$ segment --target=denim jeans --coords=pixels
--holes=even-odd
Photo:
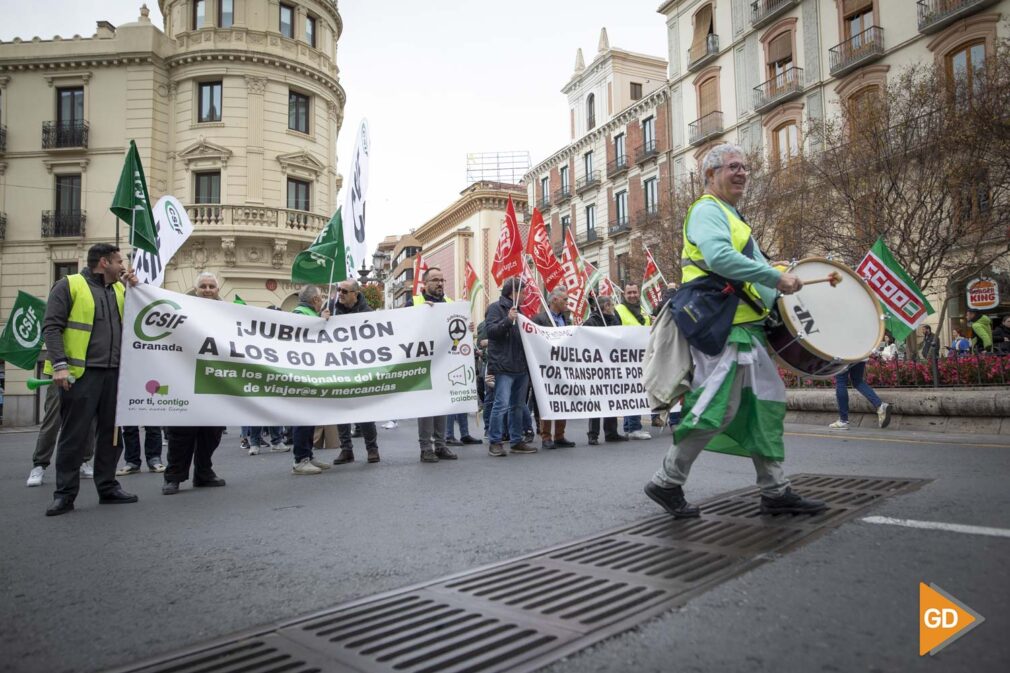
[[[520,374],[506,373],[499,373],[495,375],[494,401],[489,424],[489,442],[495,445],[502,442],[505,414],[509,413],[509,435],[511,444],[517,444],[522,441],[524,422],[529,417],[529,427],[532,428],[532,419],[525,403],[528,381],[528,374],[524,372]]]
[[[624,416],[623,429],[626,434],[632,432],[642,430],[643,428],[640,416]]]
[[[293,426],[293,447],[294,461],[296,464],[305,459],[309,459],[313,458],[313,437],[316,426]]]
[[[241,437],[247,438],[251,446],[258,446],[264,443],[262,436],[263,427],[259,426],[241,426]]]
[[[485,431],[485,435],[488,435],[490,427],[490,421],[493,404],[493,398],[494,388],[488,388],[488,393],[485,397],[483,405],[483,422]]]
[[[139,467],[141,463],[140,428],[136,426],[122,426],[122,438],[125,446],[124,457],[125,463]],[[162,430],[160,426],[144,427],[144,451],[146,462],[150,465],[156,460],[160,463],[163,444]]]
[[[455,439],[455,434],[454,427],[458,425],[459,429],[459,438],[461,439],[470,435],[468,424],[468,414],[464,413],[452,414],[447,416],[446,431],[446,440]]]
[[[872,388],[863,379],[867,362],[853,364],[847,371],[835,376],[836,392],[836,398],[839,409],[840,420],[847,423],[849,415],[848,394],[847,385],[851,381],[853,388],[862,394],[875,410],[881,406],[881,401]]]

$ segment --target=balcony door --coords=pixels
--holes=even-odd
[[[84,121],[84,92],[83,87],[75,87],[73,88],[59,88],[57,91],[57,121],[61,128],[67,128]]]
[[[81,210],[81,175],[57,175],[56,178],[55,210],[61,215],[67,216],[77,213]]]

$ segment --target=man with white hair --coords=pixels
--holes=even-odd
[[[752,458],[761,492],[760,508],[763,514],[796,513],[817,513],[827,508],[824,502],[805,498],[794,492],[780,465],[784,457],[785,387],[767,351],[762,325],[776,299],[776,290],[787,295],[799,291],[804,285],[796,275],[779,271],[767,262],[751,236],[751,230],[736,208],[745,191],[749,170],[741,147],[724,143],[710,151],[702,164],[706,191],[690,208],[684,221],[682,261],[682,292],[695,280],[711,274],[742,283],[742,297],[734,315],[733,326],[721,353],[712,357],[691,346],[694,369],[691,391],[685,398],[681,422],[674,434],[674,442],[652,480],[645,487],[645,494],[676,518],[699,517],[700,509],[685,500],[683,488],[693,463],[704,448]]]

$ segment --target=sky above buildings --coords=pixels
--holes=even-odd
[[[587,65],[595,57],[601,27],[607,27],[611,46],[665,58],[667,53],[665,18],[656,12],[660,0],[513,0],[509,3],[449,0],[340,0],[339,7],[345,28],[338,47],[339,78],[348,98],[338,142],[338,170],[347,177],[356,129],[362,117],[369,121],[372,149],[366,224],[369,253],[384,235],[405,233],[419,226],[453,202],[466,184],[466,154],[474,152],[529,151],[534,165],[570,142],[567,98],[560,91],[573,74],[576,49],[582,47]],[[137,0],[45,0],[34,3],[0,0],[0,40],[62,37],[93,35],[97,19],[118,25],[137,20],[141,3]],[[153,23],[163,28],[157,0],[148,0]]]

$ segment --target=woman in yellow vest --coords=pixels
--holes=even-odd
[[[681,422],[674,434],[674,441],[658,471],[645,487],[646,494],[676,518],[699,517],[700,509],[686,501],[682,487],[696,458],[704,448],[752,458],[761,490],[761,513],[815,513],[827,508],[823,502],[805,498],[794,492],[782,470],[785,405],[785,387],[766,349],[762,324],[776,298],[776,290],[788,294],[800,291],[803,282],[793,274],[780,271],[768,263],[751,239],[751,230],[735,207],[744,195],[749,171],[741,147],[724,143],[707,153],[702,166],[706,191],[690,208],[684,221],[682,263],[684,284],[711,272],[728,279],[744,282],[743,289],[753,302],[740,301],[728,339],[721,353],[711,357],[692,347],[691,352],[694,370],[691,388],[685,399]]]

